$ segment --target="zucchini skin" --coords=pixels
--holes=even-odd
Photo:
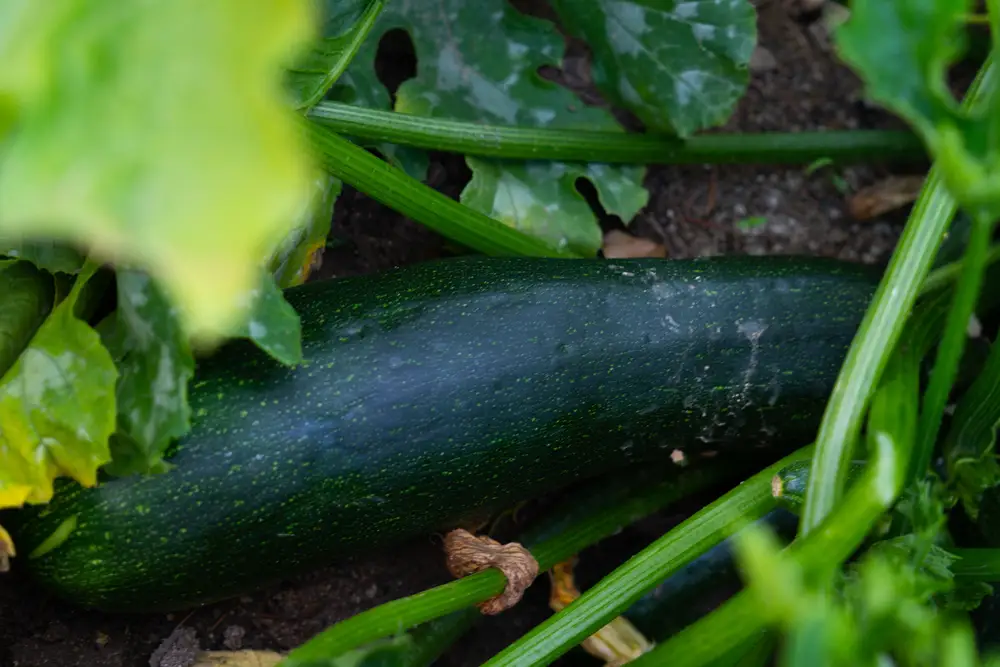
[[[170,473],[110,480],[90,490],[63,481],[52,503],[5,518],[21,553],[28,554],[72,516],[77,527],[60,546],[19,564],[54,594],[83,606],[114,611],[170,611],[210,603],[251,591],[349,554],[433,532],[614,468],[645,461],[669,466],[674,449],[689,457],[764,446],[788,452],[813,437],[843,359],[880,278],[870,267],[815,258],[733,257],[687,260],[578,260],[471,257],[429,262],[373,275],[316,282],[285,291],[302,318],[304,365],[291,369],[276,364],[246,341],[232,342],[201,364],[190,389],[192,429],[172,453]]]

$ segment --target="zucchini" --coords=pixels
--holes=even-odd
[[[628,463],[685,461],[768,446],[776,456],[812,440],[844,356],[881,276],[870,267],[818,258],[732,257],[686,260],[580,260],[465,257],[424,263],[379,274],[308,283],[285,292],[302,321],[304,364],[292,369],[279,365],[246,341],[233,341],[200,364],[190,390],[192,429],[170,454],[170,473],[114,479],[88,490],[62,481],[52,503],[7,518],[23,554],[45,547],[21,564],[43,587],[82,606],[121,611],[172,611],[240,595],[346,555],[450,527]]]

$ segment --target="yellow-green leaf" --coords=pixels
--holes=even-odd
[[[83,273],[69,296],[59,304],[41,326],[27,348],[0,381],[0,507],[17,507],[26,502],[43,503],[51,499],[55,477],[68,476],[85,485],[95,485],[98,468],[110,459],[108,440],[115,427],[116,406],[115,395],[117,372],[112,358],[93,329],[74,315],[73,310],[83,285],[93,272],[92,268]]]
[[[245,314],[245,293],[256,286],[260,270],[283,237],[291,230],[315,175],[299,119],[284,89],[285,68],[303,50],[313,32],[313,4],[308,0],[259,0],[249,5],[239,0],[182,0],[135,2],[92,2],[85,0],[14,1],[0,10],[0,54],[11,70],[0,74],[0,131],[9,126],[0,160],[0,235],[21,234],[78,243],[100,258],[127,263],[156,277],[177,306],[187,331],[209,340],[225,335]]]

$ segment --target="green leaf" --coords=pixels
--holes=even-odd
[[[55,302],[55,288],[52,276],[40,270],[28,262],[16,260],[5,260],[0,269],[0,292],[3,302],[0,312],[0,376],[7,372],[18,358],[49,314]]]
[[[556,162],[507,162],[469,157],[465,158],[474,176],[461,195],[463,203],[501,222],[539,238],[563,245],[583,255],[593,255],[602,243],[602,233],[598,224],[589,224],[594,216],[589,205],[575,188],[577,178],[586,178],[602,185],[598,192],[602,204],[609,213],[616,214],[628,220],[646,204],[649,194],[641,185],[643,168],[637,167],[610,167],[606,165]]]
[[[342,181],[325,173],[317,178],[314,183],[314,192],[298,225],[284,240],[271,259],[270,269],[279,287],[284,288],[304,283],[320,260],[330,232],[335,204],[342,190]]]
[[[185,329],[210,341],[226,334],[244,315],[241,296],[255,285],[262,264],[291,227],[313,177],[312,157],[299,120],[280,89],[285,67],[311,33],[310,0],[261,0],[249,11],[241,0],[150,2],[97,2],[61,0],[51,3],[15,3],[0,14],[0,38],[18,37],[0,47],[5,62],[18,65],[0,76],[0,105],[15,118],[0,155],[0,235],[32,234],[38,238],[77,243],[99,258],[129,263],[157,278],[179,310]]]
[[[188,383],[194,373],[194,359],[187,339],[180,326],[173,308],[161,290],[147,274],[132,270],[119,270],[117,277],[118,304],[110,351],[117,362],[119,377],[116,390],[118,417],[118,431],[112,445],[113,463],[104,470],[118,476],[135,473],[145,473],[162,469],[162,456],[171,442],[185,434],[190,426],[190,409],[188,403]]]
[[[856,70],[865,82],[868,96],[906,120],[920,134],[936,161],[947,187],[962,206],[977,216],[996,218],[1000,209],[1000,93],[994,91],[974,107],[961,109],[947,85],[948,70],[967,49],[966,17],[974,9],[970,0],[859,0],[851,4],[851,17],[836,30],[836,42],[841,58]]]
[[[97,469],[109,460],[108,439],[115,427],[117,373],[113,360],[93,329],[74,315],[73,309],[83,284],[92,276],[96,267],[87,265],[69,296],[54,309],[16,362],[0,381],[0,507],[17,507],[26,502],[45,503],[52,497],[54,478],[68,475],[87,487],[96,484]]]
[[[372,28],[385,4],[385,0],[326,0],[323,4],[322,34],[305,54],[289,69],[288,84],[292,92],[296,109],[309,109],[322,99],[330,88],[343,73]]]
[[[70,274],[76,274],[84,265],[85,257],[74,248],[64,244],[50,241],[27,240],[23,239],[15,240],[7,238],[0,241],[0,254],[25,260],[31,262],[40,268],[54,273],[59,272]]]
[[[748,65],[756,40],[756,20],[754,8],[747,0],[664,0],[554,0],[553,6],[568,32],[588,43],[593,52],[592,71],[594,83],[609,100],[634,112],[650,130],[687,136],[699,130],[719,125],[727,119],[744,93],[749,80]]]
[[[301,327],[299,315],[285,299],[271,274],[264,274],[257,289],[252,292],[254,303],[251,317],[233,336],[251,339],[257,346],[281,363],[290,366],[296,365],[302,361],[301,336]]]
[[[973,520],[978,518],[981,498],[984,491],[1000,484],[1000,464],[997,460],[996,443],[996,434],[1000,421],[1000,345],[994,343],[980,373],[958,403],[943,445],[943,451],[953,485],[966,511]]]
[[[544,66],[561,66],[565,41],[551,22],[523,15],[504,0],[488,0],[472,4],[451,0],[437,4],[389,3],[368,40],[334,90],[341,101],[361,100],[370,107],[388,107],[388,96],[374,76],[374,61],[379,38],[391,29],[404,29],[411,35],[418,62],[416,78],[405,81],[396,92],[395,111],[407,114],[512,126],[623,131],[609,111],[586,105],[570,91],[542,78],[537,71]],[[597,219],[575,187],[577,178],[591,180],[607,210],[629,222],[649,199],[642,183],[646,167],[466,159],[474,177],[461,195],[462,203],[557,245],[577,247],[594,256],[601,245]]]

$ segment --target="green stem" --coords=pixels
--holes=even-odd
[[[587,547],[615,533],[623,527],[681,498],[698,491],[719,480],[722,472],[705,468],[685,471],[654,484],[643,484],[641,475],[631,481],[625,478],[609,492],[602,488],[606,480],[569,497],[554,510],[552,518],[542,522],[538,528],[527,532],[523,541],[539,564],[539,571],[543,572]],[[392,601],[351,617],[320,633],[307,643],[291,652],[281,667],[291,667],[338,655],[384,637],[391,636],[432,620],[467,609],[502,592],[507,581],[498,570],[489,569],[398,600]],[[442,623],[442,632],[455,631],[469,619],[455,616],[455,623]],[[575,517],[565,522],[560,520],[569,508]]]
[[[982,549],[949,549],[950,553],[959,559],[951,564],[950,568],[957,579],[974,580],[989,582],[1000,582],[1000,549],[980,548]]]
[[[966,260],[962,259],[942,266],[930,272],[921,286],[920,297],[949,286],[958,279],[962,272]],[[1000,258],[1000,245],[993,245],[988,249],[984,263],[988,266],[995,264]]]
[[[486,255],[516,255],[558,257],[577,257],[567,249],[554,247],[471,209],[419,182],[365,150],[310,121],[305,122],[310,141],[318,151],[322,164],[329,173],[379,202],[405,215],[456,242]]]
[[[993,228],[992,220],[977,214],[973,220],[969,240],[950,309],[927,389],[925,393],[919,421],[911,478],[917,478],[925,473],[930,464],[946,404],[957,375],[967,336],[968,323],[974,311],[983,280],[990,240]]]
[[[377,110],[332,102],[321,102],[309,112],[310,119],[341,134],[368,140],[485,157],[531,160],[598,161],[606,163],[661,164],[745,163],[754,164],[805,164],[824,158],[839,162],[921,158],[927,154],[916,134],[904,131],[820,131],[789,133],[717,134],[699,135],[686,140],[649,134],[494,126]]]
[[[828,403],[818,434],[815,453],[799,532],[804,536],[823,523],[835,506],[842,493],[847,471],[868,402],[903,329],[907,316],[915,301],[936,254],[944,233],[956,210],[956,203],[941,180],[938,169],[934,167],[929,174],[922,192],[914,207],[888,268],[850,348]],[[994,68],[988,59],[973,83],[963,105],[968,106],[991,91],[996,85]]]
[[[906,452],[897,452],[892,443],[876,443],[872,458],[863,475],[845,496],[835,512],[807,536],[797,538],[786,550],[809,572],[821,572],[843,561],[861,544],[870,527],[891,505],[898,493],[906,468]],[[659,665],[674,667],[702,667],[725,657],[761,632],[767,619],[760,611],[760,604],[752,590],[744,589],[702,620],[690,626],[631,663],[629,667],[651,667]]]
[[[774,508],[775,502],[770,493],[770,481],[775,473],[793,461],[810,456],[812,446],[801,449],[758,473],[714,502],[697,512],[611,573],[563,610],[549,618],[484,664],[489,667],[548,664],[616,617],[669,575],[716,545],[744,524],[758,519]]]

